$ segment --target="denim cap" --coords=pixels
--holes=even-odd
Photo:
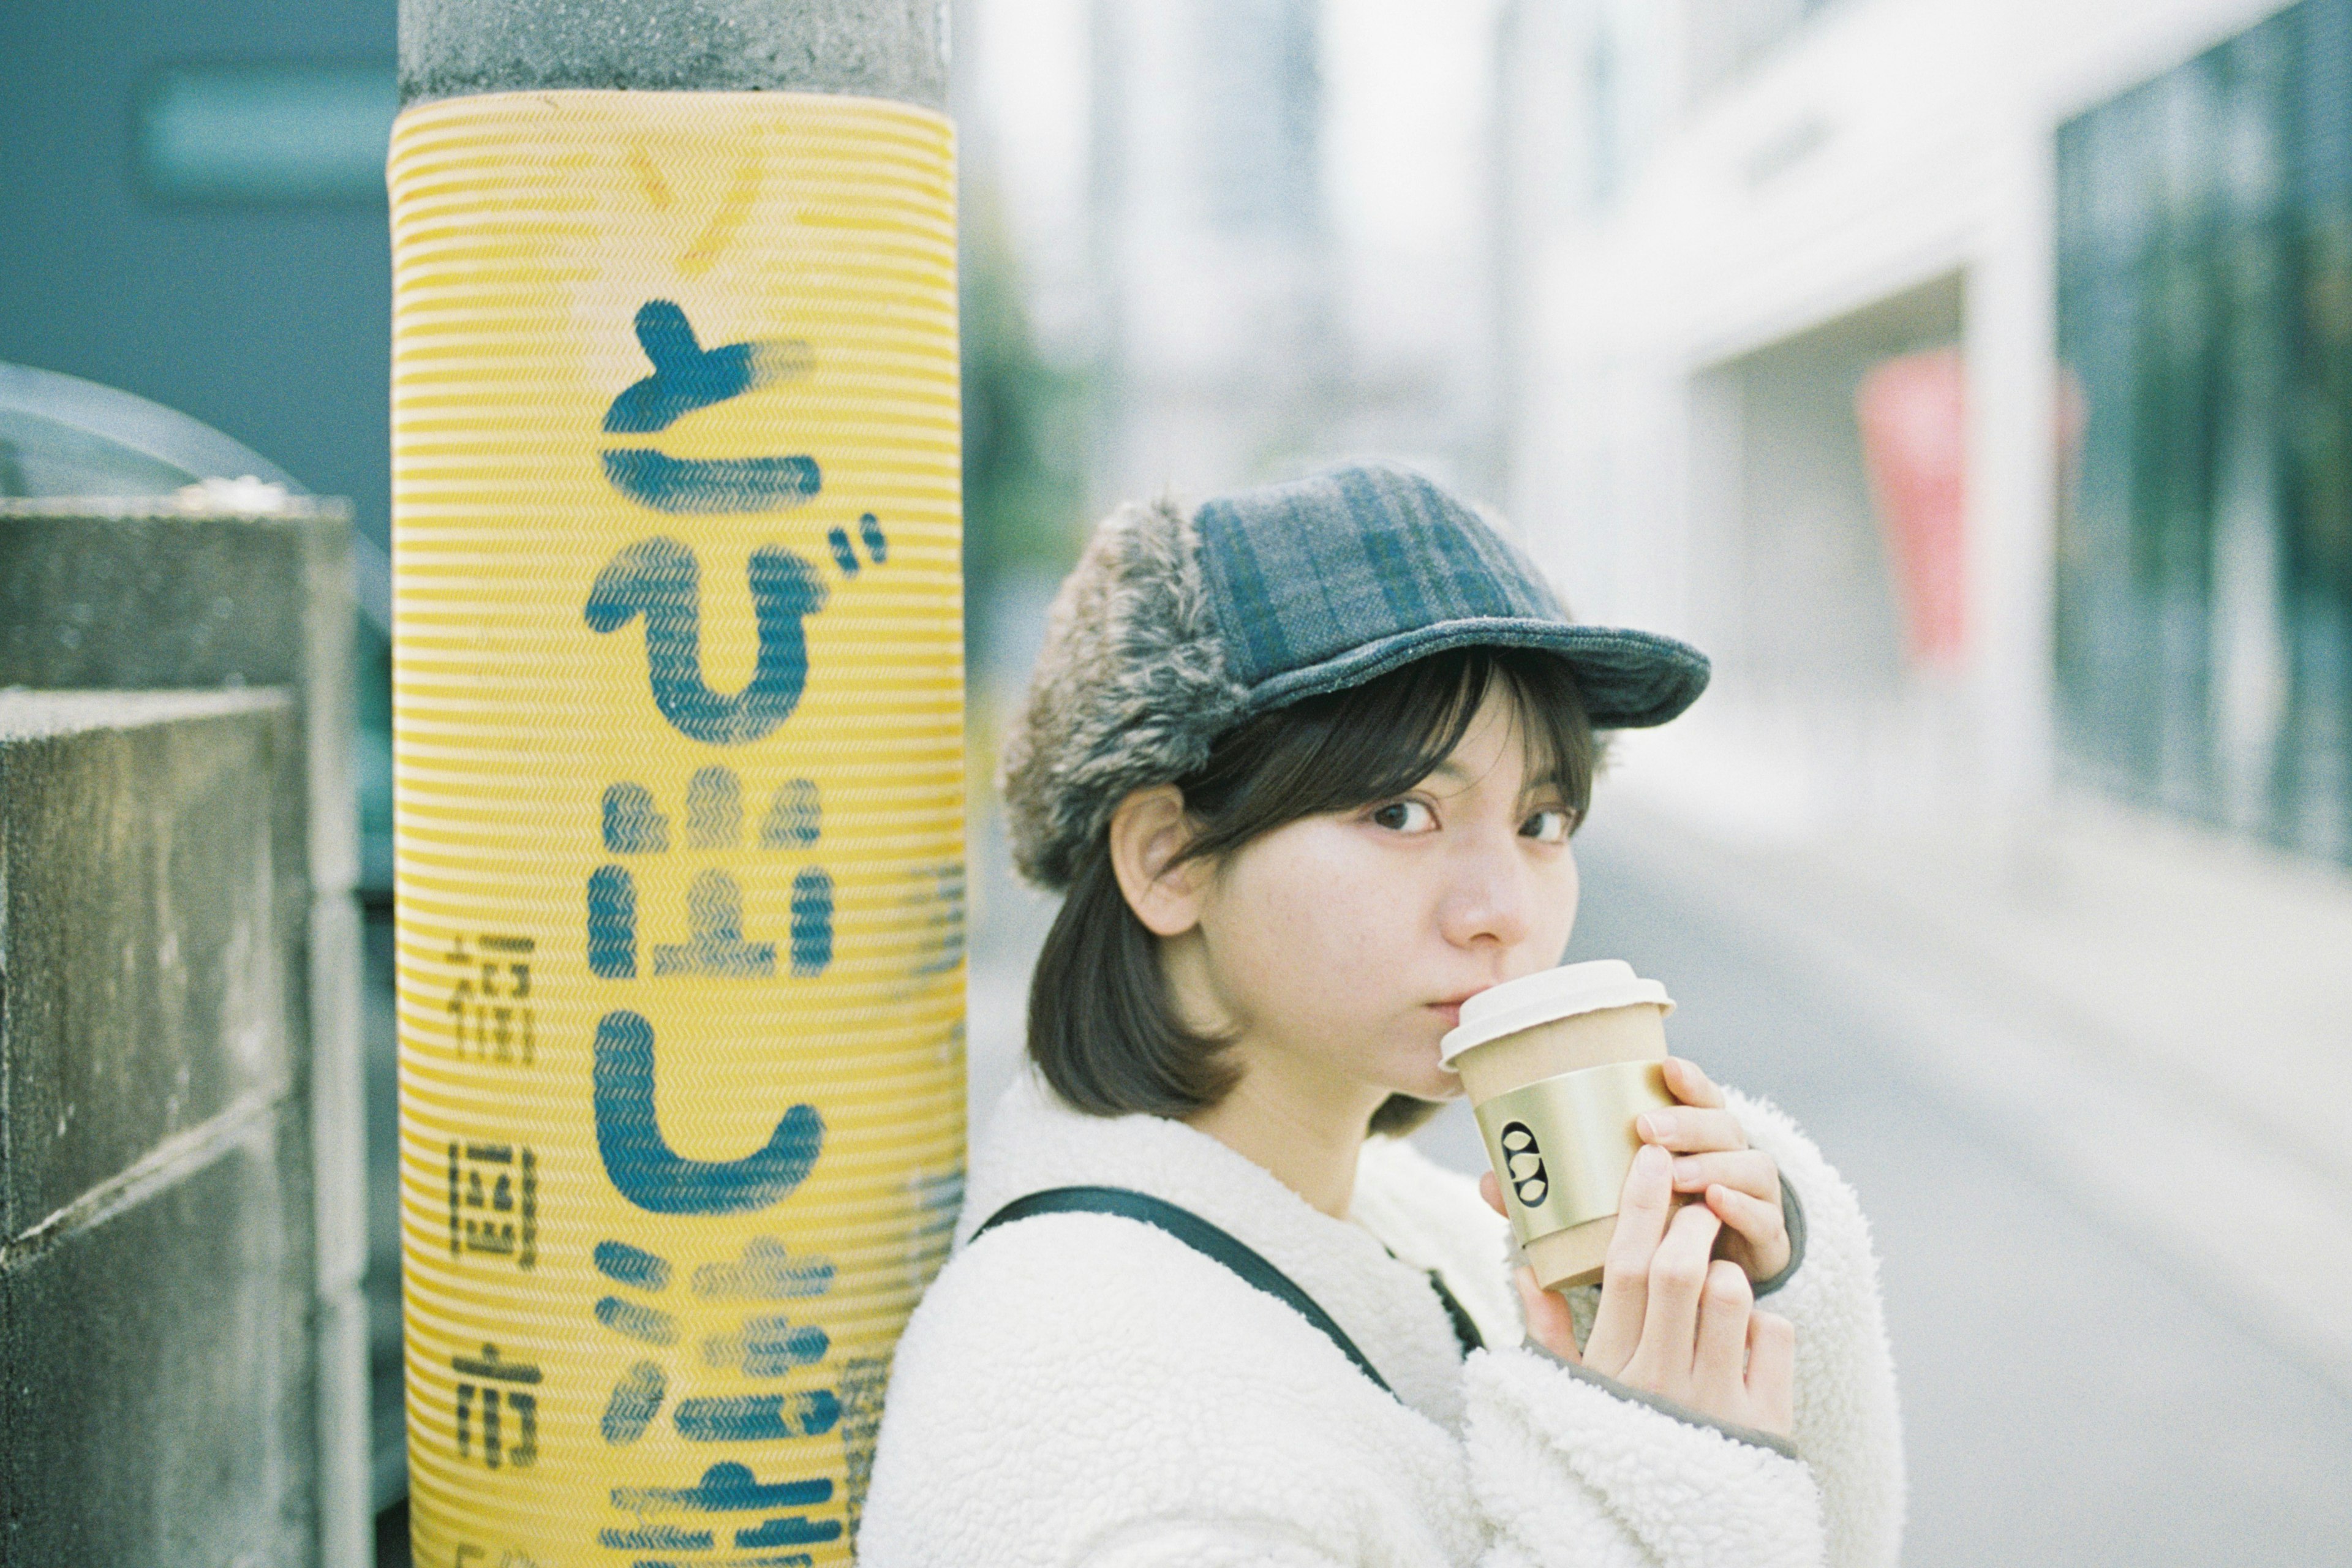
[[[1393,465],[1363,463],[1210,500],[1188,517],[1170,501],[1122,507],[1100,525],[1056,599],[1027,697],[1007,739],[1000,781],[1016,868],[1035,884],[1064,889],[1121,798],[1135,788],[1172,782],[1199,769],[1217,737],[1245,719],[1313,695],[1348,689],[1436,651],[1477,645],[1542,648],[1569,663],[1595,729],[1654,727],[1681,713],[1706,686],[1709,661],[1695,647],[1656,633],[1576,625],[1540,573],[1468,505],[1423,475]]]

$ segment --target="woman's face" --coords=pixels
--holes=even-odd
[[[1433,773],[1403,795],[1348,812],[1301,818],[1255,839],[1223,859],[1204,889],[1185,988],[1239,1036],[1232,1055],[1250,1073],[1271,1070],[1307,1091],[1402,1093],[1436,1100],[1460,1092],[1459,1079],[1439,1064],[1439,1043],[1468,995],[1558,963],[1575,917],[1580,883],[1568,836],[1573,816],[1556,781],[1529,777],[1514,700],[1503,681],[1490,687],[1460,744]]]

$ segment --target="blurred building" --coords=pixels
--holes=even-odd
[[[1520,0],[1510,10],[1515,305],[1524,330],[1512,499],[1587,613],[1683,629],[1717,658],[1718,690],[1675,743],[1689,754],[1671,787],[1707,820],[1783,835],[1852,825],[2030,818],[2071,783],[2334,860],[2352,859],[2352,548],[2347,295],[2352,294],[2352,10],[2337,0],[2041,1]]]
[[[1322,163],[1321,90],[1315,0],[1198,0],[1177,5],[1101,0],[1091,11],[1090,237],[1101,295],[1106,403],[1099,468],[1107,495],[1125,495],[1255,473],[1306,448],[1336,351]]]
[[[2352,0],[1515,0],[1504,15],[1513,370],[1511,505],[1581,615],[1685,633],[1717,660],[1709,697],[1667,730],[1624,737],[1603,809],[1649,822],[1647,875],[1679,867],[1688,898],[1789,936],[1844,991],[1902,1020],[1919,1066],[2065,1188],[2260,1332],[2352,1389],[2352,1324],[2319,1307],[2351,1286],[2352,1176],[2337,1109],[2352,1089]]]
[[[1085,367],[1094,414],[1086,458],[1094,506],[1168,489],[1193,499],[1372,449],[1411,458],[1482,489],[1497,466],[1489,159],[1494,124],[1492,0],[1441,12],[1403,0],[968,0],[958,28],[967,149],[994,162],[1046,359]]]

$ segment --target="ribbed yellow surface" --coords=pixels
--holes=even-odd
[[[554,91],[441,101],[404,113],[393,136],[394,669],[402,1184],[412,1506],[417,1561],[438,1568],[848,1563],[892,1342],[945,1251],[963,1163],[961,590],[953,147],[945,117],[900,104],[831,96]]]

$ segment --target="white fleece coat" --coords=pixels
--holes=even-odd
[[[1388,1138],[1367,1142],[1348,1221],[1323,1215],[1254,1162],[1180,1122],[1149,1116],[1101,1119],[1070,1110],[1024,1069],[975,1152],[955,1252],[915,1313],[898,1349],[858,1541],[864,1568],[1220,1568],[1227,1564],[1735,1568],[1874,1568],[1896,1561],[1905,1483],[1892,1373],[1867,1226],[1853,1194],[1777,1109],[1738,1096],[1731,1101],[1753,1143],[1773,1152],[1804,1205],[1808,1234],[1802,1264],[1768,1303],[1797,1326],[1796,1458],[1650,1405],[1528,1347],[1505,1268],[1509,1233],[1470,1181]],[[1158,1229],[1124,1217],[1068,1213],[1023,1218],[967,1247],[971,1230],[1015,1196],[1077,1184],[1132,1187],[1188,1207],[1262,1254],[1324,1308],[1394,1389],[1384,1394],[1297,1311]],[[1438,1269],[1491,1347],[1465,1358],[1428,1270]]]

